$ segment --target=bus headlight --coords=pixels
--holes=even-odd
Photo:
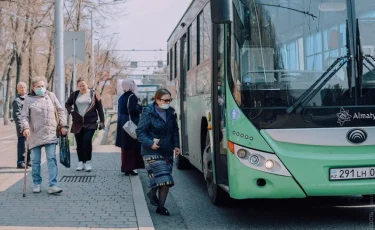
[[[249,167],[256,170],[261,171],[268,173],[284,176],[292,176],[288,170],[281,161],[276,154],[264,152],[258,150],[252,149],[237,145],[233,142],[234,148],[233,154],[240,160],[240,162]]]
[[[237,152],[237,156],[240,158],[245,158],[247,155],[247,151],[244,149],[239,149]]]
[[[274,162],[272,160],[268,160],[264,162],[266,163],[264,164],[267,169],[272,169],[274,166]]]
[[[260,161],[258,156],[256,155],[251,155],[249,160],[251,164],[256,165],[260,162],[258,161]]]

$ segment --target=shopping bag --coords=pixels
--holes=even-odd
[[[70,154],[69,141],[68,136],[60,136],[59,140],[60,152],[60,163],[66,167],[66,168],[70,168]]]

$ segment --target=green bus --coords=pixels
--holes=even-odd
[[[375,187],[375,0],[194,0],[191,4],[168,39],[168,85],[172,93],[180,124],[182,153],[176,160],[177,168],[182,169],[193,166],[202,172],[207,183],[208,195],[213,204],[222,204],[229,197],[236,199],[273,198],[304,198],[314,196],[346,196],[361,195],[365,198],[371,198]]]

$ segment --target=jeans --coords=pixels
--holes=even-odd
[[[45,148],[46,153],[48,170],[49,178],[49,186],[57,186],[57,178],[58,170],[56,156],[56,144],[48,144],[44,146]],[[32,168],[32,174],[33,182],[35,185],[39,185],[42,183],[41,170],[41,150],[43,146],[38,146],[32,149],[31,148]]]
[[[91,161],[92,157],[92,139],[95,132],[95,130],[93,129],[88,129],[82,128],[80,132],[77,134],[75,134],[75,137],[77,145],[77,150],[78,160],[81,162],[86,163],[87,161]]]
[[[30,156],[30,151],[28,151],[28,162],[25,162],[25,155],[24,157],[25,151],[26,137],[22,136],[20,136],[19,138],[18,136],[17,151],[17,167],[21,167],[21,164],[24,163],[29,163],[31,161]]]

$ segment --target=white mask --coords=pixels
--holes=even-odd
[[[164,109],[165,110],[169,108],[171,106],[168,104],[163,104],[159,106],[160,109]]]

